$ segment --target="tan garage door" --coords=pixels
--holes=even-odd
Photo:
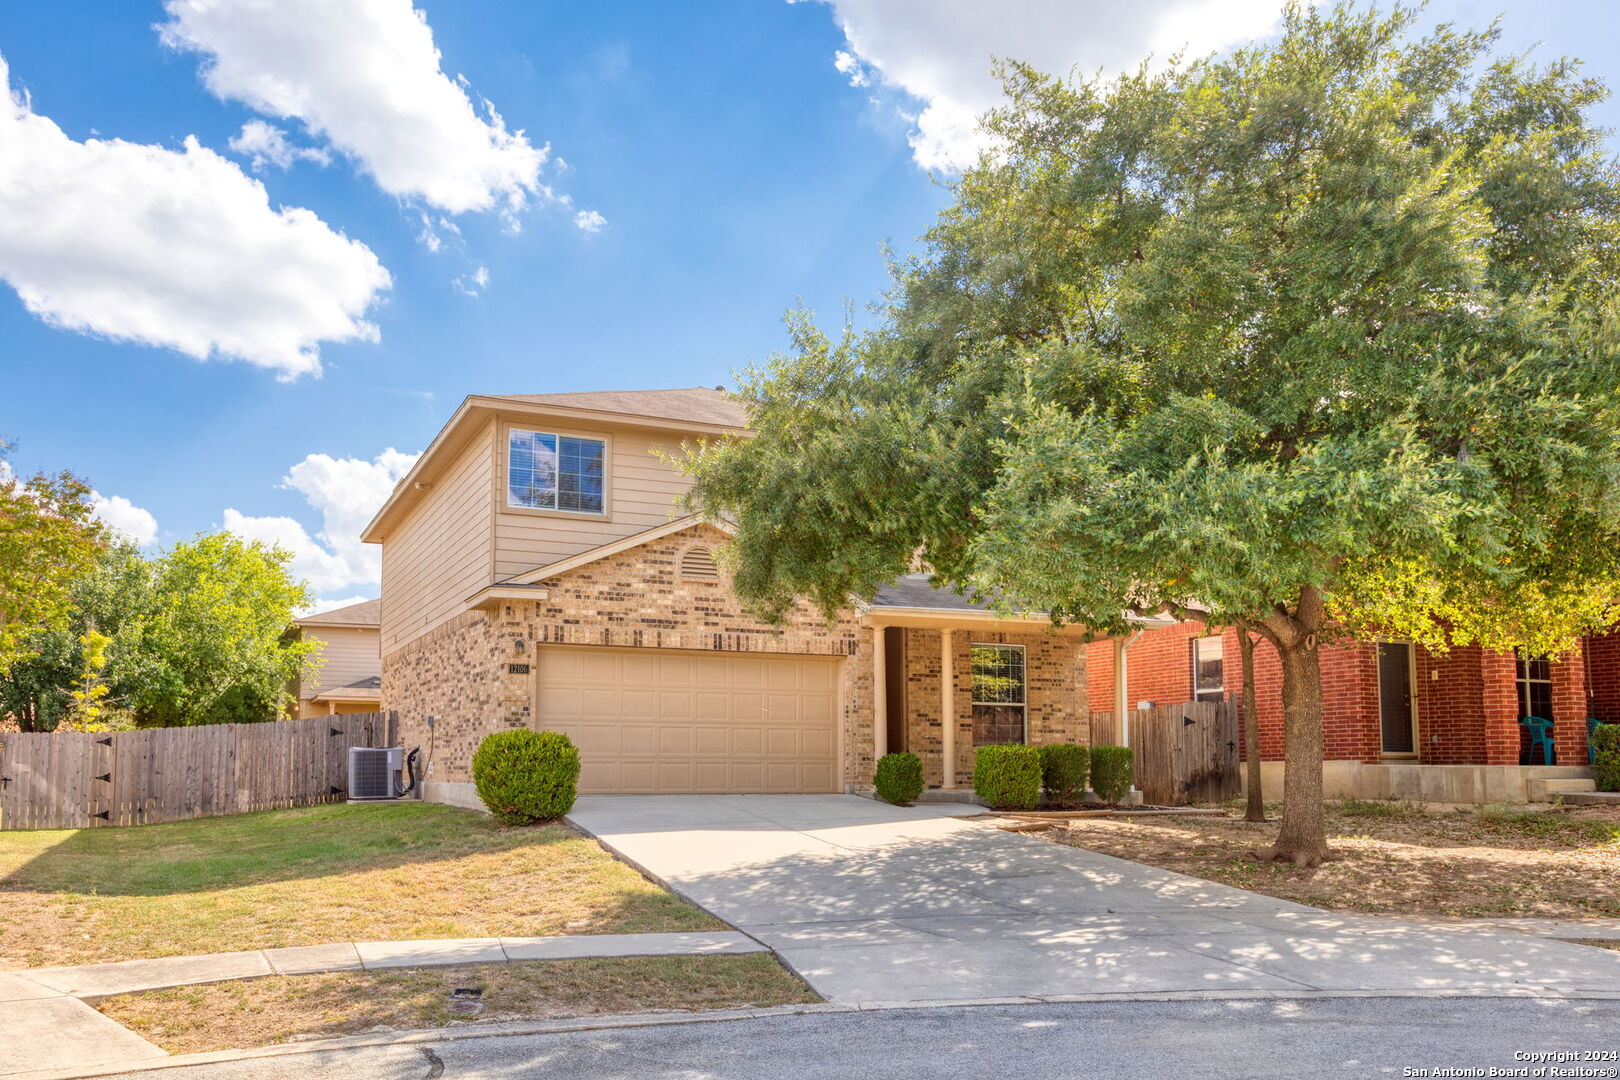
[[[705,653],[662,650],[543,646],[538,650],[537,713],[540,728],[566,732],[582,750],[581,793],[753,793],[832,792],[837,788],[837,662],[833,658],[745,653]]]

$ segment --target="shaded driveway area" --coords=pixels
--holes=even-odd
[[[1443,930],[1391,920],[1343,916],[1028,836],[1006,833],[973,819],[978,807],[944,804],[900,808],[853,796],[582,796],[569,819],[676,892],[768,945],[829,1001],[860,1004],[1177,992],[1305,992],[1312,991],[1620,993],[1620,952],[1543,940],[1502,930]]]

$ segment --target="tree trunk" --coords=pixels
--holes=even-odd
[[[1242,674],[1242,705],[1244,725],[1244,743],[1247,777],[1247,802],[1245,821],[1262,823],[1266,821],[1262,791],[1260,743],[1254,672],[1254,642],[1246,621],[1239,621],[1237,627],[1240,647]]]
[[[1314,586],[1301,587],[1293,612],[1279,605],[1273,614],[1256,623],[1256,628],[1277,648],[1282,668],[1282,697],[1285,727],[1285,770],[1283,814],[1278,838],[1273,846],[1256,854],[1257,858],[1289,861],[1300,867],[1317,866],[1331,854],[1326,843],[1322,785],[1323,751],[1322,692],[1317,634],[1325,620],[1325,598]]]

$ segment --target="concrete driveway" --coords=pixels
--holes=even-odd
[[[822,995],[833,1002],[870,1003],[1212,991],[1240,994],[1310,991],[1620,993],[1620,952],[1538,939],[1499,930],[1455,930],[1342,916],[1032,837],[1006,833],[969,819],[977,807],[945,804],[900,808],[852,796],[601,796],[580,798],[569,820],[672,889],[772,948]]]

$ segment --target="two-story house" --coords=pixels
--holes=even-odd
[[[747,435],[740,405],[716,388],[468,397],[362,534],[384,551],[381,611],[382,706],[399,712],[402,742],[424,748],[428,798],[470,801],[470,757],[485,734],[517,726],[566,732],[582,750],[582,792],[833,792],[869,786],[875,758],[892,749],[918,753],[930,787],[956,788],[971,776],[973,746],[994,742],[1088,742],[1084,629],[1053,630],[1045,618],[1005,619],[920,577],[905,578],[829,623],[807,607],[776,628],[745,615],[713,555],[727,540],[726,530],[682,514],[676,503],[688,483],[669,458],[696,441]]]
[[[380,701],[380,601],[373,599],[297,618],[288,633],[320,645],[321,664],[315,674],[301,679],[293,689],[295,717],[376,712]]]

